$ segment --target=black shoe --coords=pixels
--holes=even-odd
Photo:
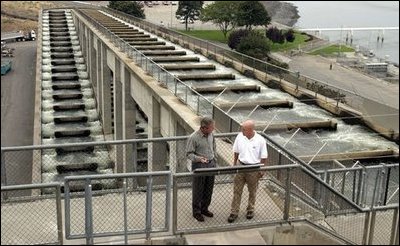
[[[204,211],[201,213],[205,216],[209,217],[213,217],[213,213],[207,210],[208,211]]]
[[[254,212],[252,211],[248,211],[246,215],[247,220],[248,219],[252,219],[254,216]]]
[[[237,219],[238,215],[234,214],[230,214],[228,218],[228,222],[231,223],[235,221]]]
[[[197,221],[202,222],[205,220],[203,216],[204,215],[198,214],[194,214],[193,216]]]

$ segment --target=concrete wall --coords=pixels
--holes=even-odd
[[[389,106],[381,104],[377,104],[376,102],[367,99],[363,99],[363,113],[366,117],[365,121],[377,127],[384,128],[380,131],[387,131],[389,136],[393,139],[397,139],[398,141],[399,135],[398,137],[399,129],[399,122],[398,117],[399,113],[399,109],[393,108]]]

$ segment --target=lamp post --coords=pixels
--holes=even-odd
[[[170,19],[171,17],[170,22],[171,23],[170,27],[172,30],[172,17],[173,19],[172,14],[172,5],[173,7],[172,1],[170,2],[171,8],[171,14]]]
[[[340,37],[339,52],[339,58],[341,54],[342,37],[342,33],[343,29],[342,31],[343,27],[342,25],[341,27]]]

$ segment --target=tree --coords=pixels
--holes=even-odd
[[[234,29],[237,23],[236,18],[237,14],[238,2],[232,1],[217,1],[213,3],[206,6],[202,11],[200,16],[200,20],[204,22],[210,21],[219,26],[220,30],[223,32],[225,39],[228,32]]]
[[[242,38],[236,50],[249,56],[254,57],[258,59],[263,59],[268,56],[268,54],[270,50],[270,46],[267,39],[264,36],[257,32],[252,31],[249,35]]]
[[[204,1],[179,1],[178,4],[178,8],[176,12],[176,17],[179,18],[183,18],[185,25],[186,32],[188,29],[188,20],[195,20],[199,18]]]
[[[108,7],[114,9],[128,14],[136,17],[144,19],[145,17],[143,6],[143,5],[139,3],[136,1],[109,1],[109,3]]]
[[[246,29],[251,30],[253,25],[254,26],[258,26],[263,25],[265,26],[269,24],[271,20],[271,18],[268,13],[260,2],[256,1],[240,1],[239,3],[237,15],[238,26],[245,26]]]

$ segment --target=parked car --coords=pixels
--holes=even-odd
[[[11,70],[11,66],[12,62],[9,60],[5,61],[2,61],[1,64],[1,75],[4,75]]]

